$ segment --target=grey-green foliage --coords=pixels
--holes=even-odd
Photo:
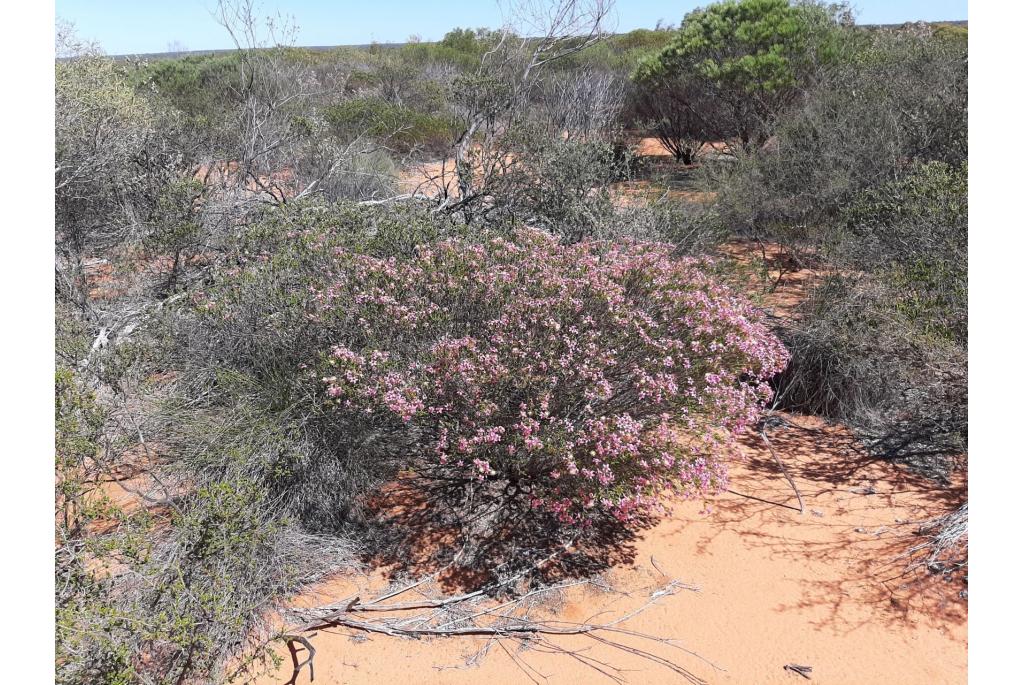
[[[55,205],[57,234],[63,249],[77,254],[97,244],[109,244],[123,234],[123,227],[131,221],[124,211],[139,201],[140,185],[145,182],[145,169],[136,165],[152,135],[155,116],[145,101],[134,93],[113,61],[102,56],[86,54],[55,64],[56,119],[55,124]]]
[[[348,99],[325,109],[324,116],[332,132],[345,142],[361,136],[369,136],[399,152],[406,153],[416,150],[434,157],[442,155],[450,148],[454,140],[453,123],[450,118],[443,115],[419,111],[400,102],[395,102],[379,96],[367,96]]]
[[[101,317],[89,304],[86,261],[95,258],[114,264],[145,239],[155,223],[161,223],[168,196],[188,174],[194,150],[178,116],[137,93],[127,78],[125,66],[101,55],[86,51],[55,64],[55,247],[57,258],[57,294],[97,319]]]
[[[317,412],[314,397],[319,382],[303,369],[315,363],[322,351],[336,344],[340,332],[320,324],[307,309],[310,287],[323,282],[324,274],[330,272],[334,248],[349,248],[364,254],[387,257],[411,254],[418,246],[465,229],[422,207],[407,203],[392,205],[301,203],[266,211],[262,219],[243,231],[232,248],[232,259],[246,266],[228,285],[216,285],[194,293],[191,303],[174,322],[174,354],[181,375],[179,386],[190,407],[221,413],[239,406],[262,408],[254,415],[285,428],[296,451],[289,462],[294,469],[280,475],[288,484],[288,509],[313,531],[334,530],[359,521],[353,505],[359,493],[393,474],[397,463],[360,461],[349,436],[372,434],[372,427],[343,426]]]
[[[208,188],[197,179],[176,180],[168,184],[160,195],[150,216],[145,245],[153,255],[166,257],[168,262],[163,271],[165,275],[165,288],[172,292],[176,289],[180,278],[189,261],[199,255],[204,245],[206,234],[202,212]]]
[[[57,557],[57,681],[61,684],[223,682],[238,668],[266,668],[271,660],[267,647],[278,633],[265,621],[281,600],[330,573],[354,565],[358,547],[342,536],[312,534],[295,523],[296,498],[304,493],[285,487],[302,463],[302,433],[275,413],[248,404],[223,392],[219,410],[182,401],[167,409],[164,452],[169,465],[160,468],[164,478],[188,482],[188,489],[169,501],[167,514],[126,514],[113,508],[101,515],[117,524],[110,532],[97,534],[60,546]],[[162,527],[155,526],[158,516],[167,519]]]
[[[909,459],[932,471],[943,471],[947,455],[967,448],[966,346],[967,338],[967,43],[917,30],[856,31],[852,50],[799,104],[781,117],[768,145],[732,160],[705,164],[704,173],[719,190],[714,210],[724,230],[782,242],[810,254],[829,275],[782,333],[793,357],[780,383],[780,405],[848,421],[879,454]]]
[[[967,45],[904,31],[885,31],[869,35],[870,43],[842,64],[822,85],[809,92],[803,104],[781,119],[769,146],[731,164],[707,167],[721,187],[719,209],[730,228],[769,237],[774,231],[800,229],[807,238],[822,225],[834,220],[860,191],[908,176],[919,163],[936,160],[955,165],[967,159]]]
[[[509,135],[507,150],[511,160],[487,188],[493,202],[489,216],[504,215],[557,234],[570,241],[578,240],[590,234],[601,218],[613,210],[609,190],[611,183],[629,176],[629,159],[617,156],[613,144],[601,141],[578,141],[553,139],[540,127],[523,126]]]
[[[967,343],[967,264],[968,250],[967,163],[951,166],[943,162],[930,162],[917,167],[908,177],[860,193],[843,213],[844,222],[828,247],[835,261],[851,268],[876,272],[900,294],[899,308],[923,334],[939,337],[965,347]]]
[[[967,433],[967,350],[948,340],[923,333],[913,319],[902,310],[902,293],[880,276],[864,275],[855,278],[835,276],[817,289],[802,309],[802,320],[782,331],[784,341],[793,356],[780,382],[778,400],[781,406],[846,421],[878,456],[907,461],[934,475],[945,476],[951,463],[948,459],[966,449]]]
[[[933,162],[917,167],[907,178],[864,191],[855,198],[827,243],[827,252],[841,270],[816,289],[798,320],[783,332],[793,357],[780,385],[780,401],[789,406],[845,420],[853,426],[879,454],[908,460],[935,473],[948,466],[944,456],[967,448],[967,167]]]

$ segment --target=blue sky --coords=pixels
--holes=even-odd
[[[402,42],[415,33],[425,40],[437,40],[453,27],[495,27],[501,24],[501,15],[494,0],[262,0],[260,6],[262,15],[281,13],[292,16],[299,30],[296,44],[301,45],[334,45],[379,42]],[[180,0],[160,2],[141,2],[137,0],[56,0],[56,16],[74,22],[81,38],[97,40],[108,54],[164,52],[173,41],[193,50],[228,48],[232,46],[226,32],[211,18],[216,0]],[[958,20],[967,18],[967,0],[854,0],[859,23],[897,23],[913,20]],[[696,7],[708,4],[709,0],[617,0],[613,20],[618,32],[644,27],[652,29],[659,20],[676,25],[685,13]]]

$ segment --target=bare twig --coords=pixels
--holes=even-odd
[[[789,483],[795,494],[798,500],[800,513],[803,514],[805,509],[803,500],[800,492],[788,471],[783,464],[776,453],[766,432],[767,421],[761,424],[760,433],[762,439],[776,463]]]
[[[572,622],[555,619],[544,620],[529,618],[529,609],[518,615],[514,612],[516,607],[523,607],[531,597],[589,582],[579,581],[533,590],[514,599],[464,616],[436,621],[445,613],[440,611],[407,619],[392,617],[373,619],[358,617],[359,613],[402,612],[425,608],[454,610],[459,605],[469,605],[483,599],[488,591],[509,581],[457,596],[384,604],[383,600],[397,596],[425,582],[428,577],[364,603],[357,596],[347,600],[344,607],[318,618],[297,630],[302,632],[326,626],[343,627],[369,633],[416,639],[434,637],[484,637],[495,641],[504,648],[500,640],[511,638],[524,641],[552,652],[570,656],[616,682],[624,682],[617,674],[619,670],[574,650],[569,650],[551,642],[550,637],[584,635],[602,644],[640,657],[669,669],[696,684],[705,682],[673,661],[643,649],[620,642],[611,636],[623,635],[651,641],[678,649],[698,658],[715,669],[723,669],[672,640],[620,627],[626,622],[664,598],[684,589],[699,591],[697,587],[673,580],[653,591],[644,603],[635,609],[606,622]],[[535,569],[562,550],[557,551],[529,568]],[[517,666],[522,669],[530,668],[517,660]]]
[[[288,685],[295,685],[303,667],[308,665],[310,674],[310,681],[314,681],[314,659],[316,651],[309,639],[303,636],[299,635],[288,634],[283,636],[292,654],[293,660],[295,663],[292,678],[288,681]],[[300,643],[307,651],[308,655],[305,660],[298,662],[297,653],[294,647],[294,642]]]
[[[813,669],[809,666],[805,666],[794,664],[786,664],[783,669],[796,673],[806,679],[810,680],[811,678],[810,674]]]

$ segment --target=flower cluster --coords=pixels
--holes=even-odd
[[[311,290],[311,314],[339,336],[334,347],[322,356],[319,375],[328,411],[359,414],[414,436],[420,458],[449,478],[496,480],[525,495],[533,507],[550,511],[565,523],[581,523],[608,513],[624,521],[655,506],[667,489],[686,496],[711,492],[724,484],[723,460],[733,448],[735,436],[756,419],[771,391],[766,381],[784,367],[787,353],[747,302],[708,276],[705,261],[672,257],[670,245],[590,242],[565,247],[541,232],[524,231],[509,239],[496,238],[482,244],[453,240],[420,247],[415,255],[398,261],[335,249],[329,278]]]

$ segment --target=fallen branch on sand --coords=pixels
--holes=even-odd
[[[291,652],[294,664],[294,668],[292,676],[287,685],[294,685],[298,682],[298,678],[303,668],[308,664],[310,675],[310,683],[314,680],[313,662],[316,651],[309,639],[300,635],[284,635],[283,638],[286,642]],[[294,647],[295,642],[300,643],[307,651],[308,655],[305,660],[298,662],[297,653]]]
[[[799,506],[800,513],[803,514],[805,509],[801,493],[785,467],[777,455],[767,435],[766,430],[769,423],[773,417],[767,417],[760,427],[760,434],[771,455],[787,480],[797,497]]]
[[[544,652],[569,656],[617,683],[624,683],[623,670],[593,657],[584,650],[566,648],[551,640],[560,636],[585,636],[601,644],[639,657],[667,668],[695,685],[704,684],[704,680],[669,659],[616,638],[620,636],[653,642],[686,652],[718,670],[722,669],[672,640],[624,628],[620,625],[662,600],[683,590],[699,591],[698,587],[672,580],[651,592],[644,603],[636,609],[605,622],[588,621],[580,623],[554,619],[546,620],[531,618],[529,600],[540,595],[583,584],[589,581],[574,581],[532,590],[509,601],[480,608],[479,603],[488,600],[487,591],[481,590],[452,597],[388,603],[384,602],[424,583],[426,578],[364,603],[357,597],[345,600],[342,609],[335,609],[339,603],[333,604],[329,613],[315,618],[294,632],[299,633],[329,627],[343,627],[362,632],[416,639],[435,637],[482,637],[496,643],[511,655],[516,651],[506,649],[500,640],[511,639],[529,643]],[[530,672],[519,656],[512,660],[534,682],[538,682]],[[296,663],[296,673],[307,664],[312,668],[313,651],[301,664]],[[359,614],[390,612],[390,617],[368,618]],[[317,613],[317,608],[294,612],[304,616]],[[422,609],[430,610],[410,617],[403,613]],[[287,640],[295,639],[305,645],[308,641],[289,634]],[[293,650],[293,661],[298,661]]]
[[[908,570],[924,567],[933,572],[944,572],[960,569],[967,566],[966,551],[966,539],[968,531],[968,504],[966,502],[951,513],[923,522],[916,533],[926,539],[922,542],[914,546],[898,558],[909,559]]]
[[[804,678],[810,680],[812,676],[808,675],[813,671],[812,667],[793,664],[786,664],[783,669],[799,674]]]

